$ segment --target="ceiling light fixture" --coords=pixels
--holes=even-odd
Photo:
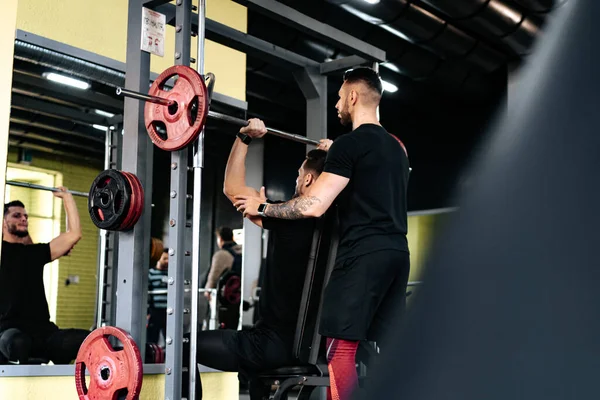
[[[116,114],[111,113],[101,110],[95,109],[94,112],[98,115],[103,116],[109,118],[115,117],[113,116]]]
[[[84,90],[90,89],[90,84],[84,81],[76,79],[63,75],[58,74],[51,72],[45,73],[42,75],[47,79],[54,82]]]
[[[381,1],[379,0],[363,0],[367,3],[372,4],[377,4]]]
[[[394,92],[398,91],[398,87],[395,85],[391,83],[384,80],[382,80],[382,85],[384,92],[394,93]]]
[[[102,125],[94,124],[93,123],[92,127],[99,130],[105,131],[109,128],[107,127]]]

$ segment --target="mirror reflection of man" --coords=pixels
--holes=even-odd
[[[63,200],[67,219],[67,229],[48,243],[33,244],[28,232],[28,214],[23,203],[17,200],[4,205],[3,238],[0,262],[0,361],[26,365],[32,357],[51,360],[54,364],[67,364],[76,358],[79,347],[90,331],[78,329],[60,329],[51,321],[44,288],[43,271],[46,264],[69,253],[82,236],[79,217],[74,199],[65,187],[60,187],[58,192],[54,192],[54,196]]]

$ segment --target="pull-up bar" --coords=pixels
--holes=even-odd
[[[6,181],[7,185],[23,187],[32,189],[50,191],[59,193],[60,189],[31,183],[15,181],[10,181]],[[70,190],[66,192],[68,192],[75,196],[88,197],[88,193]]]

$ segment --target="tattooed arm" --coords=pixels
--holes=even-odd
[[[335,174],[324,172],[319,177],[307,194],[290,200],[284,203],[276,204],[269,204],[264,211],[266,216],[275,218],[288,219],[297,219],[313,217],[320,217],[331,205],[340,192],[347,186],[349,179]],[[236,196],[237,201],[233,204],[239,211],[243,212],[245,217],[252,217],[258,215],[258,206],[262,203],[259,198],[252,196]]]

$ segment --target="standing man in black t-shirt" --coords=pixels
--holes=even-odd
[[[63,186],[58,192],[54,192],[54,196],[63,200],[67,218],[67,229],[49,243],[31,244],[28,231],[28,216],[23,203],[17,200],[4,205],[3,238],[0,265],[0,357],[13,363],[26,364],[30,358],[48,358],[56,364],[67,364],[76,358],[79,347],[90,331],[77,329],[60,329],[51,321],[43,283],[43,269],[46,264],[70,252],[81,238],[82,234],[78,212],[73,197]]]
[[[357,68],[347,72],[339,92],[339,100],[336,106],[342,125],[352,124],[353,131],[335,141],[322,141],[322,148],[329,149],[323,173],[307,193],[282,204],[267,204],[255,195],[238,196],[235,205],[246,217],[253,218],[259,214],[269,217],[295,220],[321,216],[337,198],[340,223],[340,241],[335,266],[326,290],[319,333],[328,337],[328,357],[333,398],[347,400],[356,386],[357,380],[354,358],[359,341],[366,339],[377,340],[384,349],[386,344],[381,342],[392,321],[395,310],[403,305],[410,266],[407,238],[407,202],[406,198],[409,167],[407,155],[401,142],[385,130],[378,121],[377,112],[382,93],[382,83],[377,73],[369,68]]]
[[[249,219],[254,223],[270,231],[265,277],[261,291],[259,306],[261,318],[253,328],[240,331],[229,329],[199,332],[196,347],[198,363],[218,370],[241,372],[249,381],[251,400],[261,400],[265,394],[262,387],[258,386],[252,378],[255,373],[295,363],[292,353],[293,342],[314,230],[316,226],[314,219],[307,219],[292,221],[256,216]],[[225,171],[224,193],[233,202],[235,197],[239,195],[259,196],[263,202],[268,201],[265,196],[264,187],[259,191],[247,186],[245,180],[245,163],[250,142],[250,135],[257,136],[267,131],[264,123],[257,119],[251,119],[248,126],[241,129],[233,145]],[[297,172],[295,198],[307,192],[322,171],[325,162],[326,152],[322,150],[311,150]],[[184,357],[190,353],[184,348]],[[196,390],[199,394],[202,388],[198,386]],[[196,367],[189,370],[197,371]]]

